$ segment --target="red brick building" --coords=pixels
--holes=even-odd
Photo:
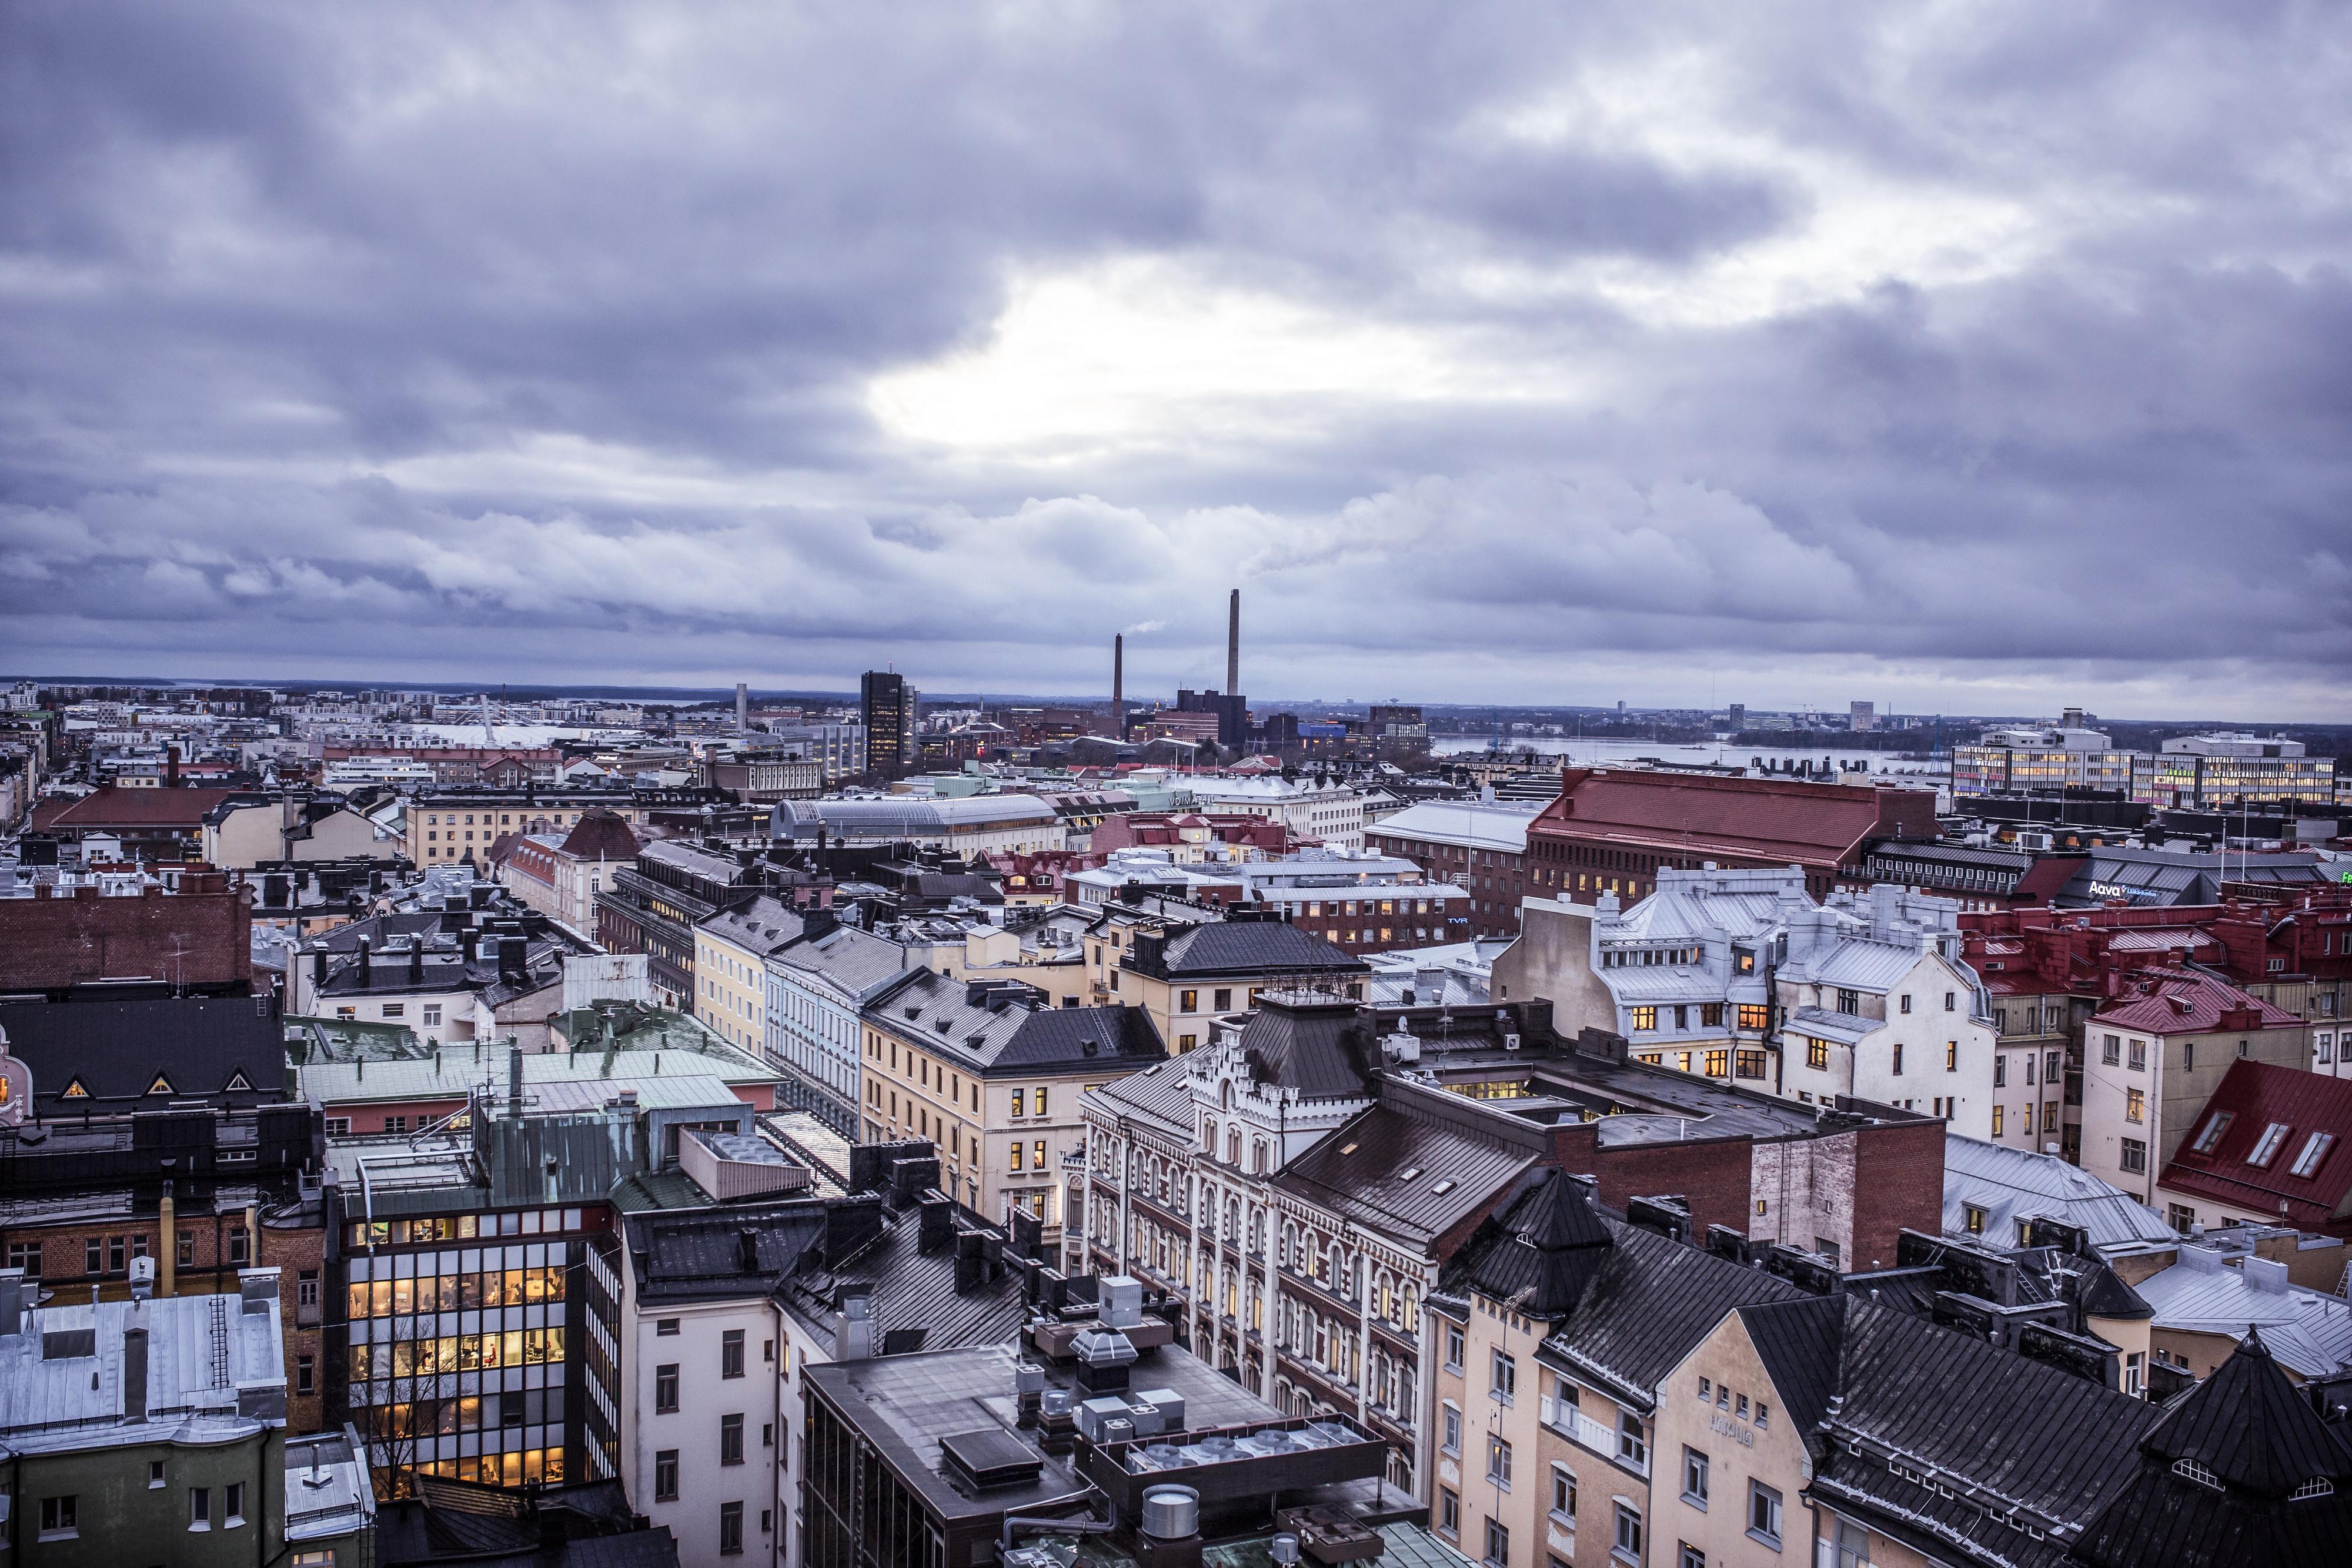
[[[1562,770],[1562,794],[1536,817],[1528,832],[1528,893],[1538,897],[1591,897],[1612,891],[1628,904],[1653,891],[1659,867],[1698,868],[1707,862],[1727,868],[1801,867],[1811,896],[1822,900],[1836,886],[1865,884],[1860,863],[1867,848],[1888,840],[1927,841],[1938,837],[1933,791],[1653,771],[1572,768]]]
[[[189,873],[179,877],[177,893],[149,886],[137,897],[102,897],[95,885],[58,889],[37,884],[33,898],[0,900],[0,992],[56,994],[102,981],[150,980],[206,994],[245,994],[251,988],[251,906],[245,888],[232,886],[222,873]]]

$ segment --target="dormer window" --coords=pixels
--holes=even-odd
[[[2171,1467],[2173,1473],[2195,1483],[2216,1491],[2225,1490],[2222,1481],[2207,1467],[2194,1458],[2183,1457]]]

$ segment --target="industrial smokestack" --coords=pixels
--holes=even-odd
[[[1238,669],[1240,637],[1240,591],[1236,587],[1231,593],[1229,607],[1228,655],[1225,695],[1232,696],[1240,691]]]
[[[748,683],[739,682],[736,688],[735,706],[735,721],[737,737],[740,738],[748,735]]]
[[[1123,689],[1123,633],[1114,636],[1114,672],[1112,699],[1112,718],[1115,738],[1125,739]]]

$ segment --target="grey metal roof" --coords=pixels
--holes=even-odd
[[[786,904],[762,895],[739,909],[723,911],[706,919],[700,926],[713,936],[763,957],[801,937],[804,924],[802,916]]]
[[[2177,1245],[2179,1239],[2160,1216],[2123,1191],[2059,1157],[1948,1133],[1946,1146],[1942,1230],[1948,1235],[1968,1235],[1969,1207],[1984,1212],[1983,1236],[1999,1245],[2013,1243],[2021,1219],[2041,1215],[2084,1229],[2093,1247],[2103,1252],[2127,1252]]]
[[[782,970],[818,976],[846,996],[863,998],[911,972],[907,961],[907,949],[899,944],[855,927],[836,925],[815,936],[805,936],[770,954],[769,962]]]
[[[1190,1058],[1171,1058],[1087,1092],[1087,1098],[1099,1107],[1101,1113],[1115,1118],[1130,1117],[1158,1125],[1162,1131],[1190,1137],[1194,1103],[1190,1087]]]
[[[1424,1247],[1493,1198],[1496,1193],[1537,1162],[1534,1154],[1495,1139],[1482,1137],[1455,1125],[1382,1104],[1362,1113],[1283,1168],[1273,1185],[1385,1237],[1416,1247]]]
[[[2259,1328],[2273,1357],[2305,1378],[2338,1376],[2352,1371],[2352,1302],[2289,1283],[2283,1265],[2252,1258],[2234,1268],[2226,1265],[2220,1254],[2202,1247],[2182,1246],[2176,1262],[2139,1281],[2135,1291],[2155,1311],[2154,1324],[2159,1329],[2242,1336],[2252,1327]]]
[[[1528,828],[1540,807],[1537,802],[1525,802],[1523,808],[1499,803],[1471,801],[1446,802],[1431,801],[1415,804],[1366,824],[1367,838],[1383,835],[1423,841],[1521,853],[1526,847]]]
[[[1240,1031],[1237,1043],[1257,1082],[1292,1090],[1307,1101],[1358,1099],[1367,1094],[1370,1071],[1378,1064],[1377,1050],[1352,1001],[1283,1001],[1268,997]]]
[[[996,988],[989,983],[950,978],[921,967],[907,983],[865,1011],[868,1024],[955,1061],[983,1076],[994,1072],[1125,1071],[1164,1057],[1164,1046],[1143,1009],[1121,1006],[1055,1009],[1026,987]]]
[[[924,1330],[923,1350],[934,1351],[1012,1342],[1028,1318],[1028,1306],[1020,1275],[1012,1270],[970,1291],[957,1292],[952,1247],[926,1254],[919,1248],[919,1218],[912,1213],[886,1218],[879,1239],[836,1270],[791,1281],[786,1295],[803,1328],[830,1354],[835,1354],[833,1293],[840,1285],[864,1283],[873,1290],[871,1304],[877,1333]]]
[[[0,1448],[54,1453],[172,1440],[200,1444],[228,1440],[284,1419],[285,1371],[276,1269],[240,1271],[240,1280],[268,1292],[248,1312],[238,1293],[56,1304],[26,1312],[23,1333],[0,1338]],[[146,1423],[122,1425],[125,1333],[142,1327],[148,1333]],[[275,1404],[266,1396],[274,1384]]]

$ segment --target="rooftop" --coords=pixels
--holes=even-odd
[[[196,1444],[231,1440],[283,1422],[286,1386],[277,1268],[240,1270],[241,1293],[58,1304],[12,1312],[0,1306],[0,1445],[25,1453],[58,1453],[170,1440]],[[0,1270],[0,1289],[24,1290],[22,1270]],[[143,1365],[129,1333],[145,1333]]]
[[[2159,1188],[2281,1217],[2281,1222],[2309,1229],[2322,1229],[2344,1220],[2352,1203],[2352,1082],[2305,1070],[2246,1060],[2233,1060],[2159,1179]]]
[[[2159,1216],[2127,1194],[2060,1157],[1947,1134],[1942,1228],[1948,1236],[1970,1233],[1969,1208],[1983,1212],[1982,1235],[2002,1244],[2014,1239],[2020,1220],[2042,1216],[2085,1230],[2092,1247],[2105,1256],[2177,1246],[2179,1238]]]
[[[2284,1265],[2253,1256],[2232,1264],[2212,1249],[2183,1245],[2176,1263],[2139,1281],[2135,1289],[2154,1311],[2157,1329],[2241,1336],[2255,1326],[2279,1364],[2307,1379],[2352,1375],[2352,1302],[2289,1283]]]

